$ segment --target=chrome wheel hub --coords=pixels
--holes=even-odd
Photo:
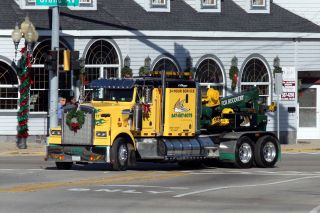
[[[244,143],[240,146],[239,151],[239,157],[241,162],[245,164],[249,162],[252,158],[253,155],[251,146],[247,143]]]
[[[263,148],[263,156],[266,162],[270,162],[274,161],[274,160],[276,156],[276,149],[275,145],[271,142],[267,142]]]
[[[119,148],[118,154],[119,162],[121,165],[124,165],[126,162],[128,158],[128,153],[127,148],[125,144],[122,144]]]

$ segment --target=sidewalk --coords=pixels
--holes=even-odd
[[[316,139],[318,140],[298,140],[297,144],[295,144],[281,145],[282,151],[282,152],[286,153],[285,152],[320,152],[320,139]]]
[[[47,146],[43,143],[29,142],[27,143],[28,147],[27,149],[19,149],[17,148],[15,143],[11,142],[1,142],[0,140],[0,157],[5,156],[45,156],[45,146]],[[319,152],[320,154],[320,139],[318,140],[304,140],[298,141],[298,144],[281,145],[282,153],[286,153],[313,152]]]
[[[31,142],[27,143],[28,148],[26,149],[19,149],[16,147],[16,143],[10,142],[0,142],[0,157],[5,156],[45,156],[45,144],[38,143],[34,142]]]

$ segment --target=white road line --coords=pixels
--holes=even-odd
[[[119,187],[128,187],[143,188],[157,188],[172,189],[177,189],[186,190],[190,188],[185,187],[170,187],[156,186],[140,185],[105,185],[103,186]]]
[[[309,212],[310,213],[319,213],[320,211],[320,205],[316,207]]]
[[[310,177],[306,177],[291,179],[282,181],[266,183],[259,184],[245,185],[226,186],[213,188],[206,189],[192,192],[181,194],[173,196],[173,197],[178,198],[187,196],[192,195],[208,192],[213,191],[223,190],[227,189],[238,188],[257,187],[262,186],[274,185],[286,183],[293,182],[301,180],[309,179],[320,178],[320,176],[312,176]]]
[[[320,155],[320,152],[282,152],[282,154],[291,155],[298,155],[302,154],[307,155]]]

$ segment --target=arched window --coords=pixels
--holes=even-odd
[[[86,79],[86,83],[89,84],[93,80],[100,78],[116,78],[120,76],[119,69],[120,71],[120,60],[119,55],[116,49],[113,44],[105,40],[97,40],[91,45],[86,53],[85,59]],[[90,100],[91,99],[89,90],[91,89],[85,88],[86,100]]]
[[[201,83],[200,84],[202,88],[202,95],[206,94],[208,88],[214,88],[218,90],[219,90],[221,96],[225,95],[224,94],[224,79],[222,70],[218,63],[214,60],[210,58],[205,58],[207,59],[202,60],[196,70],[196,80]]]
[[[177,64],[171,59],[167,57],[162,57],[164,58],[159,59],[155,64],[152,70],[155,71],[162,72],[160,71],[171,72],[172,74],[171,78],[172,77],[176,74],[173,74],[179,72],[179,70]],[[170,77],[170,75],[168,75],[166,76]]]
[[[47,53],[51,48],[51,40],[44,40],[36,46],[33,52],[33,56],[34,60],[33,64],[30,70],[31,78],[33,82],[31,86],[30,95],[30,112],[48,112],[49,86],[49,70],[44,69],[44,65],[46,58]],[[66,97],[70,96],[71,88],[71,72],[63,72],[62,69],[59,73],[59,95],[62,95]],[[62,65],[63,63],[63,51],[60,51],[59,56],[59,64]],[[60,48],[68,48],[61,41],[60,43]]]
[[[246,90],[254,86],[258,87],[259,93],[260,98],[261,96],[261,101],[264,103],[270,103],[270,90],[271,92],[270,83],[270,79],[267,68],[263,62],[259,59],[255,58],[248,61],[243,70],[241,78],[241,90]]]
[[[17,110],[18,108],[18,97],[19,99],[18,92],[18,79],[17,75],[10,65],[1,61],[0,62],[0,110]]]

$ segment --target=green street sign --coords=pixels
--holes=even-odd
[[[79,0],[36,0],[36,6],[72,6],[70,7],[75,6],[73,7],[78,6],[79,6]]]

